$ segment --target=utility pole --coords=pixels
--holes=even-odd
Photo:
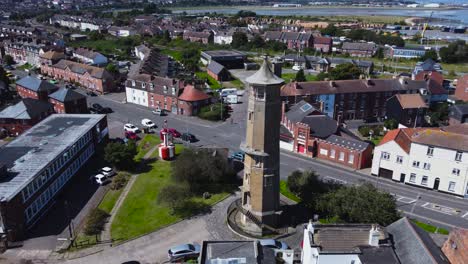
[[[411,211],[411,214],[413,214],[415,207],[419,199],[421,199],[421,196],[419,192],[418,193],[417,197],[413,204]]]

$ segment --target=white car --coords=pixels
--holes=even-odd
[[[109,177],[114,176],[116,173],[111,169],[113,168],[107,167],[103,167],[101,170],[101,172],[104,176]]]
[[[303,70],[303,67],[299,65],[294,65],[292,68],[292,70],[297,71],[301,70],[302,68]]]
[[[127,131],[133,132],[136,133],[139,131],[138,127],[134,126],[136,125],[130,124],[125,124],[124,126],[124,130]]]
[[[102,174],[99,174],[95,175],[95,180],[98,184],[103,185],[106,181],[107,177]]]
[[[145,127],[149,128],[153,128],[156,127],[156,124],[149,119],[142,119],[141,124]]]

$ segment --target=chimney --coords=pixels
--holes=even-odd
[[[314,233],[314,229],[312,221],[312,219],[309,219],[309,222],[306,228],[307,230],[313,234]]]
[[[370,246],[378,247],[379,245],[380,235],[380,231],[379,231],[377,226],[373,224],[370,231],[369,232],[369,240],[368,242]]]
[[[335,81],[329,81],[329,85],[332,87],[336,87],[336,85]]]
[[[401,76],[400,75],[399,80],[400,84],[403,85],[407,84],[405,80],[405,77]]]

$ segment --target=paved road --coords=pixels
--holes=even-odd
[[[396,195],[399,207],[404,213],[417,219],[447,228],[456,226],[468,228],[468,205],[467,201],[457,197],[429,190],[425,190],[379,178],[374,177],[343,168],[332,166],[316,160],[312,160],[283,150],[281,156],[281,166],[280,173],[283,180],[295,169],[312,169],[325,178],[341,181],[348,184],[359,184],[365,182],[370,182],[382,189]],[[232,118],[223,123],[209,123],[196,118],[175,116],[171,114],[165,117],[154,116],[148,109],[134,105],[121,103],[123,96],[119,97],[115,95],[107,95],[96,97],[87,97],[90,104],[97,102],[104,106],[111,107],[115,112],[109,115],[110,125],[119,126],[126,122],[130,122],[139,125],[142,118],[149,118],[159,125],[167,118],[169,126],[182,131],[189,131],[201,140],[194,145],[212,145],[237,150],[245,135],[246,99],[242,99],[244,103],[233,106],[234,112]],[[418,192],[421,197],[417,200]]]

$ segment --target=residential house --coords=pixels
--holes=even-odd
[[[209,65],[207,67],[207,71],[208,75],[212,77],[216,80],[221,82],[226,81],[228,81],[230,78],[230,74],[226,68],[222,65],[215,61],[211,61]]]
[[[419,187],[436,190],[460,196],[464,196],[468,195],[468,147],[468,127],[464,125],[453,130],[451,126],[443,128],[405,128],[389,131],[374,150],[374,155],[371,173],[379,176]]]
[[[38,79],[38,78],[30,76],[26,76],[16,82],[16,89],[20,97],[25,98],[29,98],[38,99],[44,101],[48,101],[48,96],[60,88],[56,86],[47,81]]]
[[[131,36],[136,35],[136,31],[134,28],[130,27],[126,27],[124,26],[120,27],[114,26],[110,26],[107,31],[108,31],[109,34],[118,37],[127,37]]]
[[[442,73],[442,68],[440,64],[431,59],[428,59],[424,61],[417,62],[413,70],[412,74],[412,78],[414,79],[416,75],[423,71],[426,72],[431,72],[435,71],[441,73]]]
[[[65,55],[63,51],[60,51],[50,50],[46,52],[45,52],[38,57],[40,57],[39,59],[40,65],[44,64],[49,65],[55,64],[56,63],[62,59],[65,59]]]
[[[105,69],[80,63],[67,60],[61,60],[57,63],[52,65],[41,65],[41,73],[51,76],[56,79],[63,80],[69,82],[73,82],[77,83],[85,88],[89,90],[101,94],[112,92],[115,86],[114,81],[114,77]]]
[[[140,45],[135,47],[134,53],[135,51],[135,56],[141,60],[145,60],[149,55],[151,50],[150,48],[143,44]]]
[[[73,51],[73,56],[83,63],[91,65],[101,66],[105,66],[108,62],[108,58],[100,53],[90,49],[84,48],[78,48],[74,50]]]
[[[448,238],[443,245],[442,251],[448,259],[450,263],[466,263],[468,260],[468,229],[458,228],[453,228],[450,233]]]
[[[370,166],[372,158],[372,146],[368,143],[361,141],[350,132],[342,127],[334,120],[328,116],[323,114],[316,108],[304,100],[292,106],[287,112],[285,103],[283,103],[282,117],[281,142],[280,146],[288,150],[311,157],[315,157],[329,161],[356,169],[361,169]]]
[[[183,89],[181,93],[178,98],[179,105],[178,114],[192,116],[197,115],[202,107],[210,104],[211,97],[201,90],[196,88],[192,85],[186,85]]]
[[[284,61],[293,63],[302,67],[305,69],[311,69],[315,71],[322,72],[327,72],[341,64],[350,63],[356,65],[364,74],[369,75],[374,71],[374,65],[372,61],[356,60],[347,58],[329,57],[328,58],[315,56],[292,54],[287,54],[282,57]]]
[[[455,96],[456,98],[465,102],[467,102],[468,100],[468,74],[465,74],[464,76],[458,79],[456,88],[455,92]]]
[[[0,224],[8,241],[15,241],[27,239],[27,231],[46,215],[45,212],[58,200],[63,201],[60,195],[65,187],[77,183],[71,178],[82,177],[84,181],[88,180],[88,174],[77,173],[80,169],[87,165],[87,161],[91,158],[100,145],[108,136],[107,120],[105,115],[54,114],[39,123],[9,143],[0,148],[0,177],[9,180],[0,182],[0,195],[3,199],[0,205]],[[64,214],[57,214],[53,218],[63,218],[54,220],[66,222],[70,219]]]
[[[332,38],[328,37],[314,37],[313,40],[313,48],[322,52],[323,53],[328,53],[332,50],[333,42]]]
[[[67,88],[61,88],[53,93],[49,95],[49,101],[53,106],[55,112],[58,113],[77,114],[84,113],[88,113],[87,101],[86,96]]]
[[[344,54],[348,53],[352,56],[357,57],[371,57],[375,54],[377,50],[377,46],[375,43],[357,42],[344,42],[342,45],[341,52]]]
[[[264,36],[265,41],[276,41],[284,43],[287,45],[288,49],[292,49],[302,51],[306,48],[310,48],[314,46],[313,37],[311,33],[288,32],[276,31],[267,31]]]
[[[449,125],[453,125],[462,124],[468,123],[468,104],[458,104],[451,106],[449,109]]]
[[[392,58],[397,58],[410,59],[419,58],[425,55],[426,51],[427,50],[423,47],[417,47],[413,48],[407,47],[391,47],[388,53],[388,56]]]
[[[177,74],[175,65],[175,61],[170,57],[166,55],[161,53],[159,49],[151,49],[148,54],[144,55],[144,60],[140,64],[139,73],[144,73],[157,76],[164,77],[172,77]]]
[[[224,31],[226,30],[219,30],[214,32],[214,42],[215,44],[224,45],[229,45],[232,43],[234,31],[232,30]]]
[[[184,31],[183,34],[183,39],[190,42],[199,42],[205,44],[213,43],[213,34],[212,32],[202,31],[204,32],[190,31]]]
[[[14,105],[10,106],[6,108],[0,112],[0,128],[5,129],[9,135],[17,136],[21,134],[26,130],[30,128],[48,116],[53,113],[53,107],[50,103],[35,99],[29,98],[24,98],[18,103]]]
[[[420,94],[396,94],[388,99],[386,103],[386,117],[389,119],[394,119],[400,124],[406,127],[411,127],[422,126],[424,123],[424,117],[427,111],[428,106],[423,99]]]
[[[402,78],[398,79],[364,79],[352,80],[330,81],[296,82],[291,82],[282,87],[281,93],[282,99],[289,105],[294,104],[304,99],[325,114],[341,123],[346,120],[379,118],[386,116],[386,101],[395,94],[412,93],[418,93],[421,88],[427,87],[427,83],[423,81],[415,81]]]

